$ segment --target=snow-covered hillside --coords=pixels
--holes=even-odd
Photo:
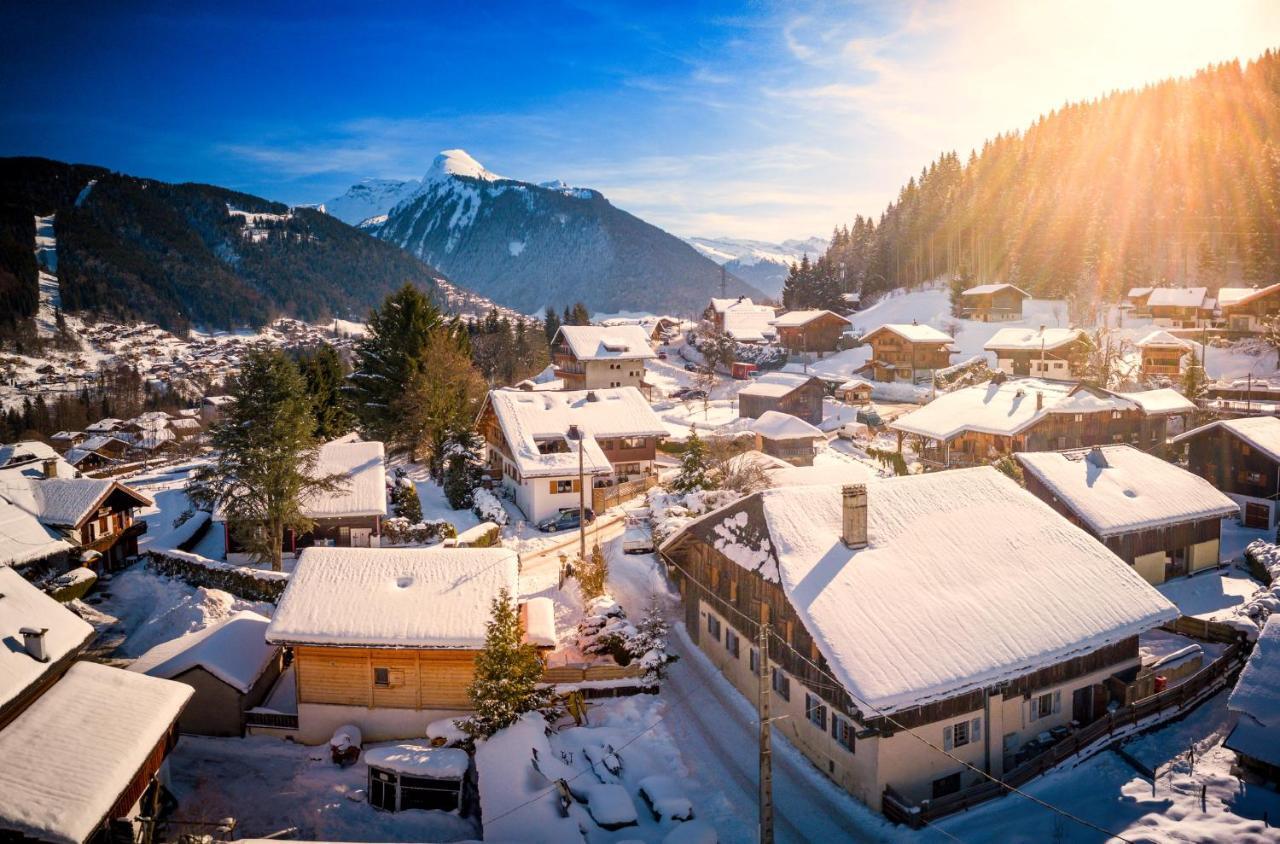
[[[421,186],[421,182],[414,180],[366,179],[350,187],[344,194],[324,202],[320,207],[327,213],[351,225],[356,225],[372,217],[385,214],[393,207],[416,193]]]
[[[789,266],[806,255],[812,260],[825,253],[829,243],[827,239],[816,236],[804,239],[790,239],[777,243],[747,239],[695,237],[685,238],[687,242],[703,255],[772,296],[780,295]]]

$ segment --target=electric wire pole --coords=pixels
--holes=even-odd
[[[768,650],[769,624],[762,621],[759,626],[759,675],[758,682],[759,754],[759,844],[773,844],[773,813],[771,759],[770,677]]]

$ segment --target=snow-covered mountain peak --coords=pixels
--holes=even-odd
[[[422,183],[427,184],[451,177],[465,177],[487,181],[497,181],[505,178],[487,170],[464,149],[450,149],[443,151],[436,156]]]

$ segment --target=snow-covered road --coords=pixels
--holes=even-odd
[[[671,650],[680,656],[663,686],[662,695],[669,705],[663,724],[679,748],[690,779],[702,794],[694,796],[701,815],[715,826],[723,842],[757,841],[757,725],[754,708],[689,641],[679,620],[678,597],[671,593],[653,555],[622,555],[620,541],[614,538],[605,545],[610,565],[610,590],[632,617],[638,617],[652,595],[657,594],[666,605],[672,625]],[[830,782],[776,731],[773,737],[775,830],[777,841],[878,841],[899,839],[903,834]]]

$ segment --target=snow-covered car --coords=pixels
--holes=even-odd
[[[850,440],[857,439],[865,439],[868,435],[868,426],[861,422],[853,421],[842,424],[837,430],[837,438]]]
[[[654,549],[652,534],[648,526],[639,520],[634,520],[629,517],[627,520],[622,540],[622,551],[627,554],[640,553],[651,553]]]
[[[692,804],[682,789],[673,778],[665,775],[651,775],[639,780],[639,793],[655,819],[660,821],[665,817],[673,820],[684,821],[692,819],[694,815]]]

